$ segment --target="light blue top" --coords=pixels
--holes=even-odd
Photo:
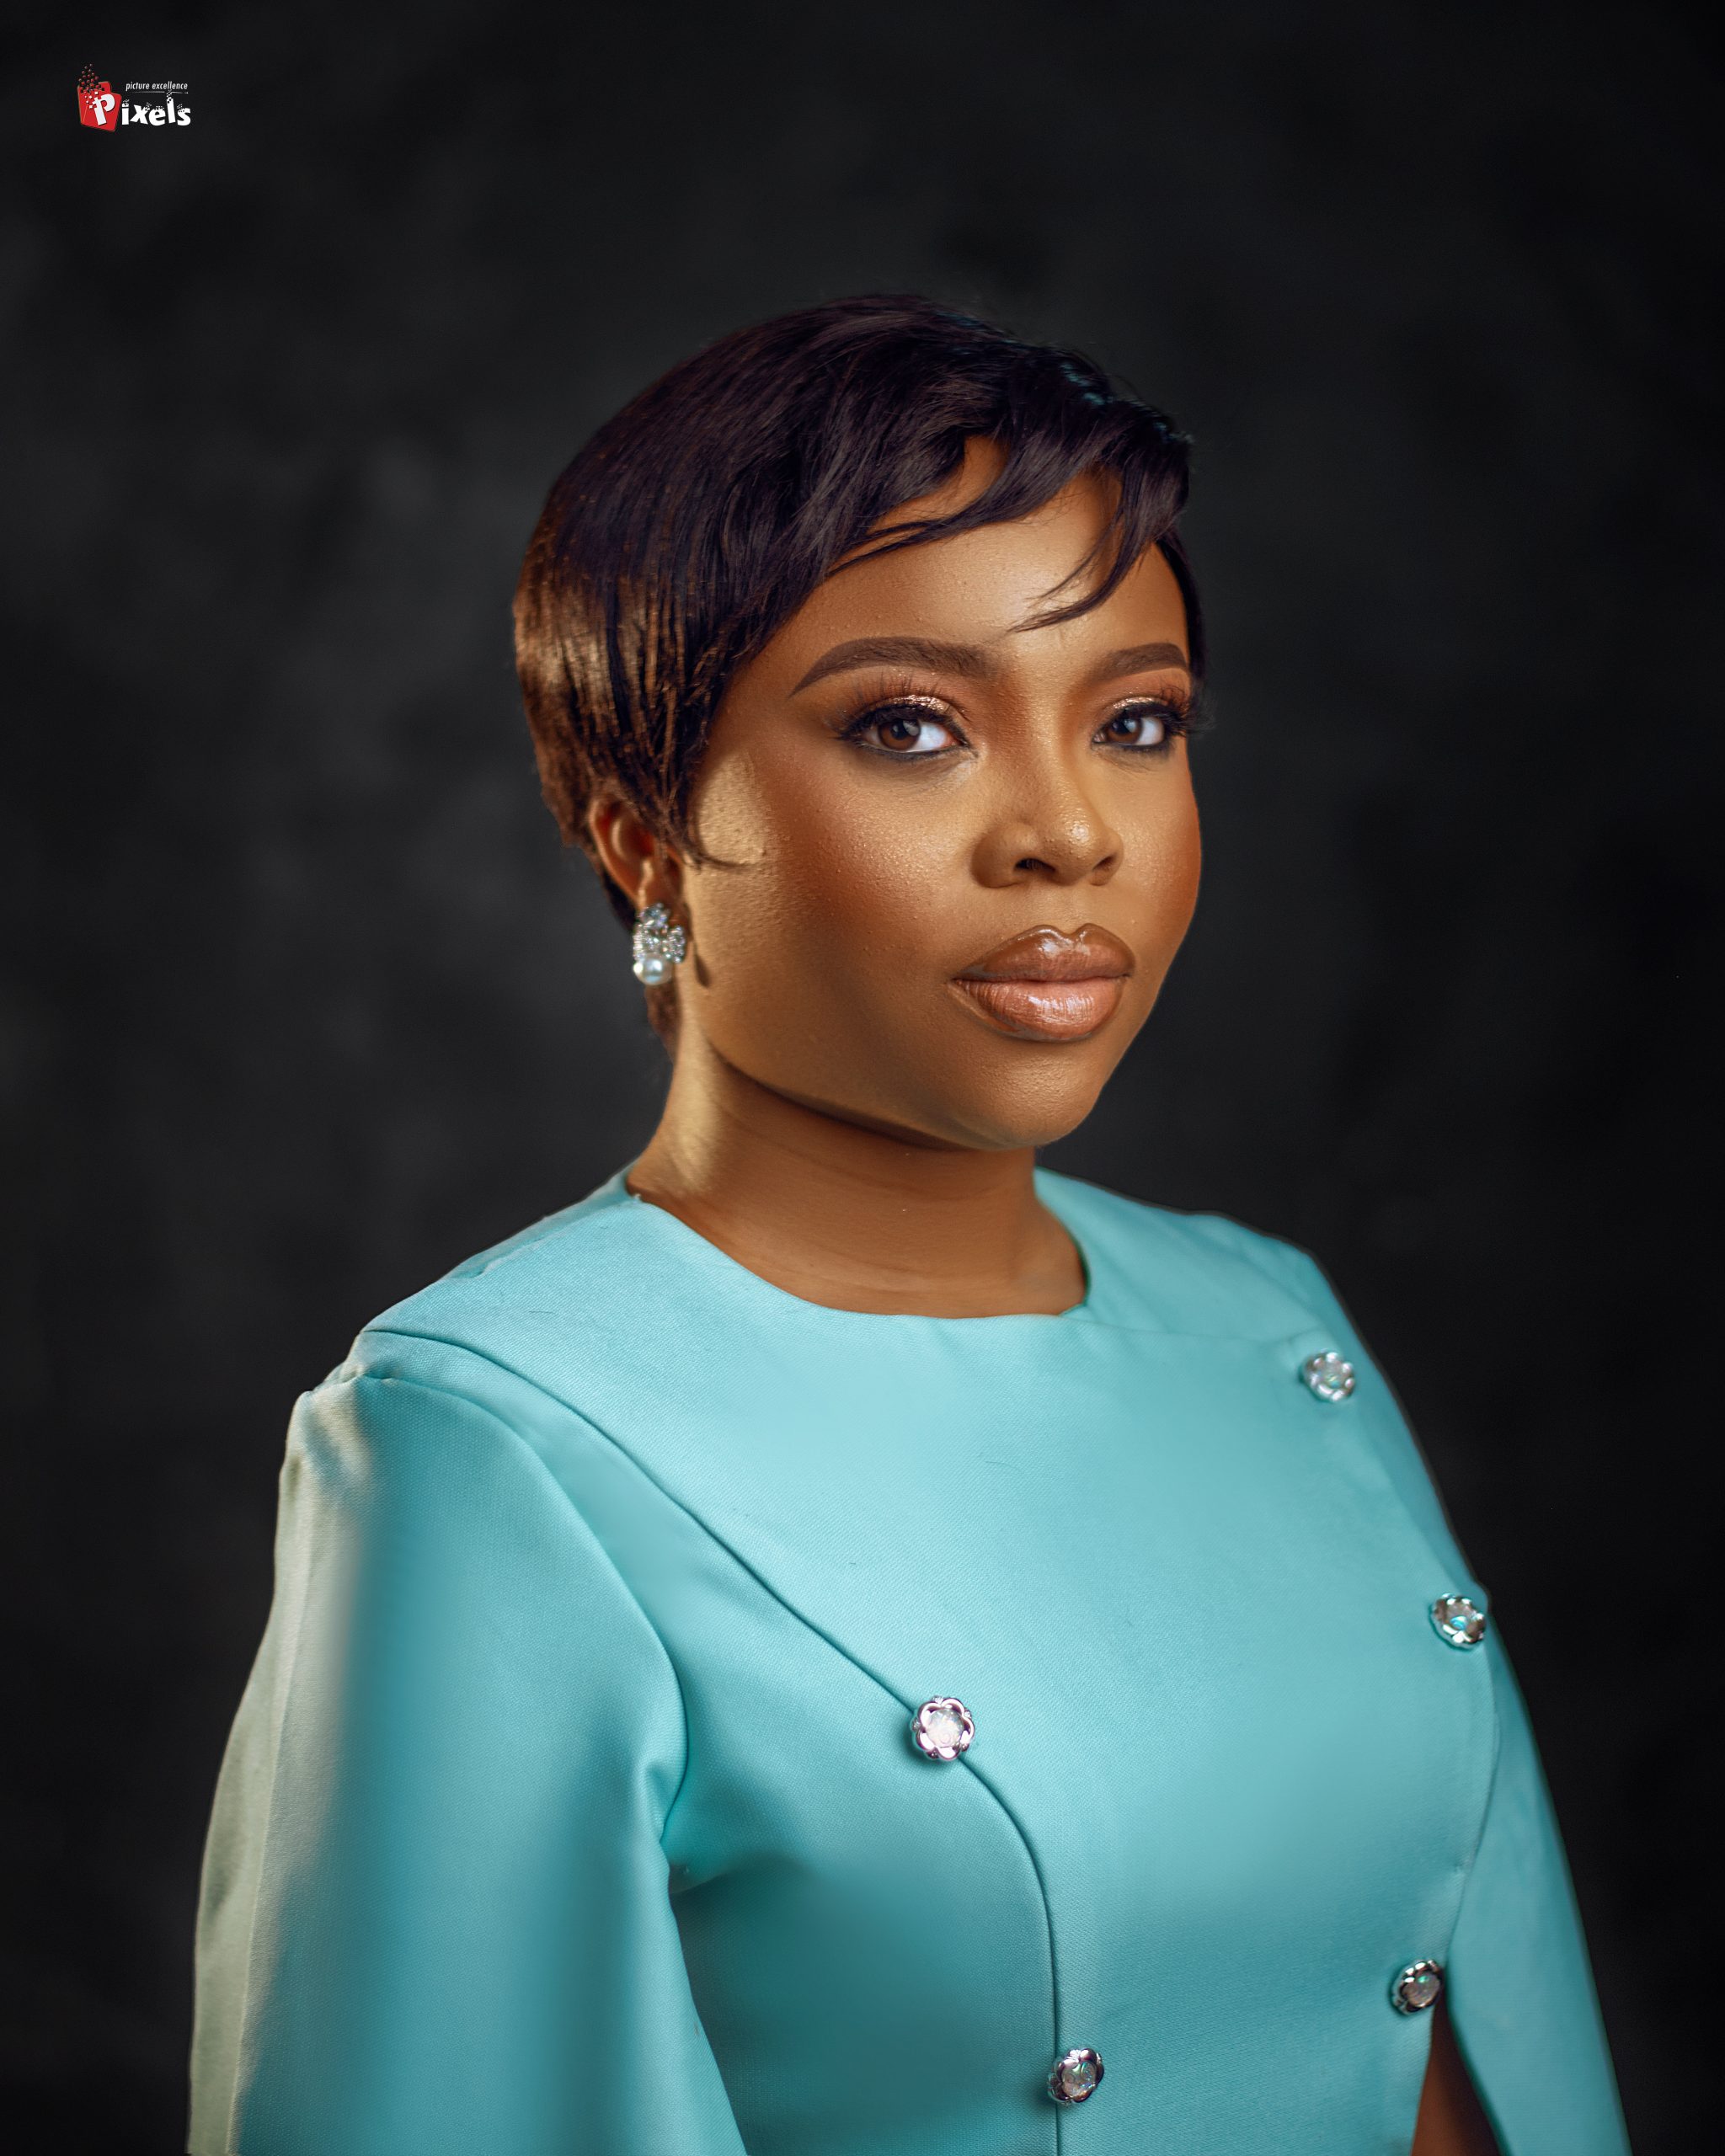
[[[1453,1646],[1430,1620],[1438,1597],[1487,1598],[1455,1544],[1394,1399],[1310,1257],[1219,1217],[1177,1214],[1042,1171],[1037,1186],[1084,1254],[1087,1298],[1063,1315],[941,1319],[830,1310],[766,1283],[670,1215],[609,1183],[383,1312],[293,1412],[280,1491],[275,1601],[216,1793],[200,1908],[191,2138],[194,2156],[1391,2156],[1411,2142],[1432,2020],[1391,2003],[1405,1966],[1441,1962],[1457,2032],[1507,2156],[1622,2156],[1626,2146],[1559,1842],[1501,1638]],[[912,1712],[943,1696],[964,1703],[975,1737],[948,1763],[911,1742]],[[1055,2057],[1080,2046],[1101,2054],[1103,2079],[1081,2103],[1050,2100]],[[1326,1401],[1300,1379],[1306,1358],[1333,1348],[1355,1366],[1352,1396]]]

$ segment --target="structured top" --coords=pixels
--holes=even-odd
[[[623,1174],[385,1310],[292,1412],[280,1486],[274,1603],[222,1766],[203,1870],[189,2148],[197,2156],[1379,2156],[1408,2148],[1440,1989],[1505,2156],[1624,2156],[1626,2146],[1560,1843],[1503,1644],[1391,1391],[1312,1259],[1220,1216],[1178,1214],[1039,1170],[1038,1192],[1076,1238],[1088,1284],[1065,1313],[955,1319],[840,1312],[779,1290],[624,1187]]]

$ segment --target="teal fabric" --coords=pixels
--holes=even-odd
[[[190,2150],[199,2156],[1383,2156],[1410,2144],[1432,2020],[1391,2008],[1391,1979],[1417,1959],[1445,1962],[1460,2038],[1508,2156],[1621,2156],[1626,2146],[1560,1845],[1501,1637],[1458,1651],[1429,1621],[1438,1595],[1487,1596],[1457,1547],[1393,1396],[1311,1258],[1219,1217],[1172,1214],[1042,1171],[1038,1187],[1084,1253],[1087,1297],[1063,1315],[946,1320],[830,1311],[766,1284],[670,1215],[610,1183],[383,1312],[293,1412],[280,1483],[275,1600],[216,1788],[200,1908]],[[912,1710],[942,1694],[966,1703],[976,1735],[958,1761],[932,1762],[908,1741]],[[1101,2052],[1102,2084],[1071,2107],[1046,2095],[1055,2055],[1077,2045]],[[1334,1346],[1357,1367],[1353,1396],[1327,1404],[1300,1380],[1305,1358]]]

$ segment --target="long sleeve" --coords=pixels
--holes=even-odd
[[[1498,1753],[1485,1820],[1465,1886],[1446,1964],[1446,1998],[1458,2041],[1505,2156],[1628,2156],[1628,2145],[1583,1936],[1559,1831],[1524,1703],[1495,1618],[1480,1651],[1489,1657],[1498,1732]],[[1455,1539],[1430,1475],[1400,1412],[1378,1419],[1386,1469],[1439,1548]],[[1305,1297],[1333,1328],[1338,1344],[1361,1368],[1371,1364],[1368,1349],[1316,1262],[1282,1245],[1297,1258]]]
[[[1461,2048],[1493,2120],[1504,2156],[1627,2156],[1626,2137],[1564,1853],[1525,1707],[1500,1636],[1487,1639],[1500,1732],[1498,1755],[1485,1824],[1464,1893],[1448,1961],[1450,2011]]]
[[[207,1842],[198,1923],[190,2151],[200,2156],[743,2156],[741,2140],[689,1989],[660,1835],[684,1770],[687,1742],[677,1677],[660,1639],[592,1532],[531,1446],[483,1406],[457,1393],[343,1370],[296,1404],[280,1479],[273,1608],[222,1762]]]

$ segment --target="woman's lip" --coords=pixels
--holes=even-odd
[[[1078,1040],[1095,1032],[1113,1016],[1124,991],[1124,975],[1119,973],[1078,979],[979,978],[969,974],[956,977],[951,984],[990,1024],[1013,1038],[1055,1041]]]
[[[956,976],[961,983],[1004,982],[1072,983],[1123,977],[1132,972],[1134,961],[1130,949],[1119,938],[1096,924],[1086,924],[1072,935],[1044,925],[1030,930],[993,949]]]

